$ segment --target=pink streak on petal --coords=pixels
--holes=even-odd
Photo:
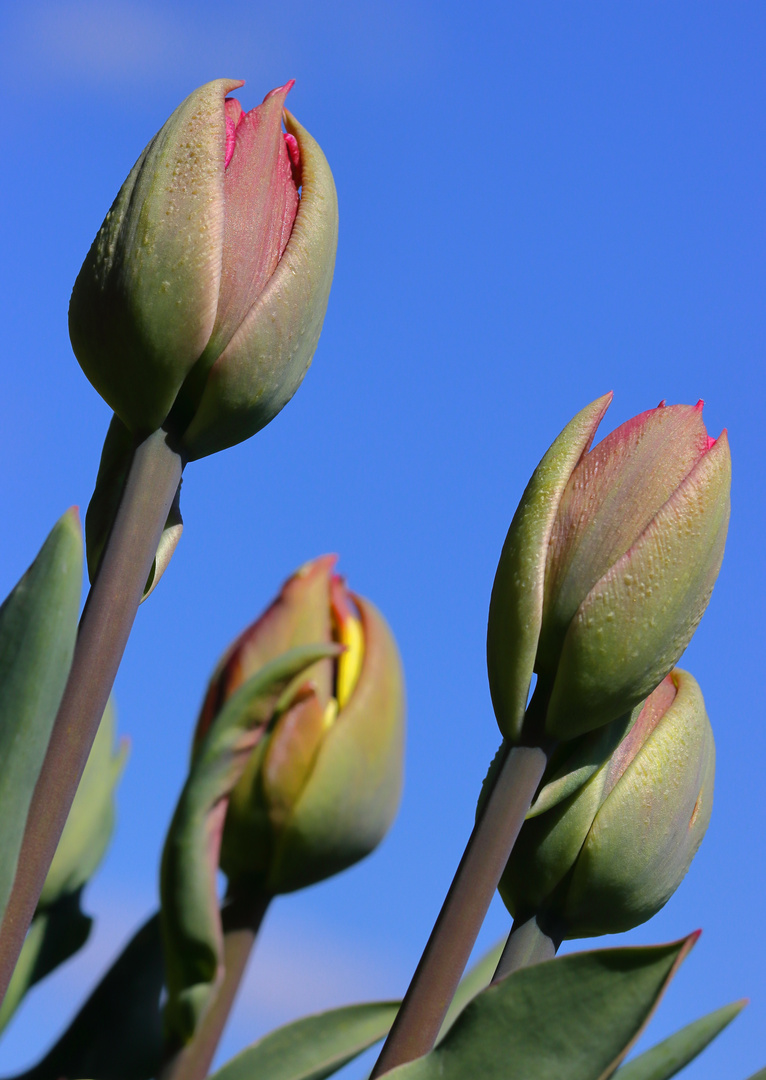
[[[717,439],[713,437],[708,435],[707,440],[707,450],[709,450],[717,443]]]
[[[298,208],[299,196],[281,126],[283,104],[291,82],[267,95],[261,105],[245,114],[234,100],[226,103],[226,117],[236,122],[234,149],[224,175],[224,200],[225,208],[222,274],[216,323],[208,348],[217,356],[225,348],[273,274],[288,242]]]
[[[235,149],[236,141],[236,132],[244,114],[241,105],[237,99],[227,98],[224,103],[226,131],[225,162],[225,168],[228,168]]]

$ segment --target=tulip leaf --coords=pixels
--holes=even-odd
[[[24,996],[31,987],[71,957],[87,942],[92,926],[92,919],[80,909],[80,891],[64,896],[51,906],[37,912],[26,936],[22,950],[0,1010],[0,1032],[6,1027]]]
[[[134,448],[134,437],[115,413],[110,423],[103,447],[94,491],[89,504],[85,520],[86,549],[89,579],[93,582],[118,509],[131,464]],[[142,601],[146,599],[156,586],[169,563],[181,536],[183,525],[180,509],[180,484],[162,532],[155,559],[145,586]]]
[[[748,1080],[766,1080],[766,1066],[760,1070],[755,1074],[752,1075]]]
[[[165,1014],[169,1034],[184,1045],[191,1037],[213,989],[222,976],[223,941],[216,880],[221,835],[228,799],[268,724],[280,698],[292,681],[321,659],[337,655],[342,648],[334,644],[319,644],[295,648],[258,670],[228,699],[198,746],[168,832],[161,866],[162,923],[168,994]]]
[[[135,935],[84,1005],[67,1030],[43,1059],[35,1066],[14,1080],[76,1080],[81,1077],[97,1077],[101,1080],[149,1080],[159,1074],[162,1056],[162,1024],[160,1000],[163,984],[163,964],[159,923],[159,916],[155,914]]]
[[[489,1080],[543,1080],[607,1080],[640,1033],[677,968],[695,941],[695,936],[663,946],[610,949],[576,953],[521,969],[481,993],[467,1006],[441,1044],[430,1053],[387,1074],[393,1080],[464,1080],[469,1075]]]
[[[236,1056],[212,1076],[210,1080],[323,1080],[386,1036],[397,1013],[399,1003],[394,1001],[353,1005],[302,1018],[272,1032]]]
[[[514,742],[518,741],[524,716],[534,667],[542,621],[544,571],[549,537],[563,491],[575,466],[591,444],[597,428],[611,400],[611,395],[606,395],[585,408],[567,425],[548,450],[529,481],[509,528],[499,561],[491,596],[488,625],[487,654],[490,687],[494,709],[503,735]]]
[[[613,1080],[669,1080],[704,1050],[707,1046],[739,1013],[747,1001],[737,1001],[712,1012],[690,1024],[618,1069]]]
[[[0,608],[0,918],[5,910],[14,879],[27,813],[69,672],[76,637],[82,578],[82,540],[76,510],[67,511],[54,527],[33,563]]]

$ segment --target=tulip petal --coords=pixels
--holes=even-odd
[[[551,533],[546,563],[543,632],[540,645],[541,656],[556,656],[568,627],[583,598],[615,562],[628,550],[708,449],[708,438],[700,406],[679,405],[657,408],[636,416],[616,429],[584,456],[573,472],[563,494]]]
[[[362,671],[352,697],[323,739],[311,775],[293,812],[277,839],[268,885],[271,890],[281,893],[301,888],[339,872],[370,853],[386,833],[394,817],[401,793],[404,728],[404,698],[402,669],[395,641],[382,615],[368,600],[353,596],[362,618],[365,646]]]
[[[546,718],[546,730],[551,736],[571,738],[610,721],[648,696],[669,672],[684,651],[707,606],[722,561],[728,524],[731,463],[725,431],[659,512],[629,551],[603,576],[583,601],[570,625],[563,644]]]
[[[577,463],[588,449],[612,397],[609,393],[587,406],[568,424],[549,449],[530,479],[510,526],[499,561],[491,597],[488,622],[487,655],[490,687],[494,709],[503,735],[513,741],[519,739],[535,662],[542,619],[544,571],[548,541],[563,491]]]
[[[318,641],[332,641],[332,632],[330,612],[331,581],[337,555],[325,555],[309,562],[285,582],[278,596],[260,618],[243,632],[229,647],[220,660],[211,678],[195,733],[195,747],[199,744],[225,701],[249,678],[261,668],[293,648],[308,645]],[[331,696],[333,676],[331,662],[322,662],[311,669],[308,676],[316,686],[320,702],[324,706]]]
[[[128,177],[106,217],[77,278],[70,303],[70,334],[74,351],[87,377],[132,432],[153,431],[164,422],[183,382],[204,350],[214,326],[219,292],[224,225],[225,94],[243,84],[238,80],[220,79],[197,89],[180,105],[144,151]]]
[[[715,756],[713,734],[698,684],[688,672],[676,671],[673,676],[678,692],[663,720],[643,743],[618,784],[601,805],[577,859],[564,904],[565,920],[577,930],[571,936],[623,932],[654,916],[676,890],[704,836],[712,809]],[[697,772],[690,776],[690,764],[697,762]]]
[[[316,349],[326,310],[334,268],[338,226],[337,196],[330,168],[318,144],[287,111],[284,124],[298,142],[301,164],[301,198],[290,238],[273,275],[209,373],[197,410],[182,440],[187,460],[194,460],[243,441],[265,426],[289,401],[304,378]]]
[[[205,352],[211,363],[224,349],[273,274],[288,242],[297,211],[299,200],[287,148],[282,133],[282,113],[289,85],[267,95],[261,105],[237,119],[233,150],[224,175],[224,218],[222,263],[219,298],[215,326]]]

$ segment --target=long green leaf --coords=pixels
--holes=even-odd
[[[465,1080],[470,1076],[486,1080],[607,1080],[644,1027],[670,979],[697,936],[663,946],[599,950],[572,954],[516,971],[505,980],[486,989],[468,1005],[442,1043],[430,1053],[387,1074],[393,1080]]]
[[[93,1077],[99,1080],[147,1080],[158,1075],[163,1047],[160,997],[163,985],[163,963],[158,915],[155,914],[135,935],[85,1004],[68,1029],[41,1062],[15,1080],[77,1080],[82,1077]]]
[[[755,1074],[752,1075],[748,1080],[766,1080],[766,1066],[760,1070]]]
[[[723,1007],[690,1024],[620,1068],[614,1075],[614,1080],[669,1080],[704,1050],[707,1046],[738,1014],[747,1002],[742,1000]]]
[[[323,1080],[352,1060],[386,1035],[399,1007],[399,1002],[381,1002],[347,1006],[304,1018],[273,1031],[235,1057],[209,1080]]]
[[[28,990],[35,984],[81,949],[88,939],[93,920],[80,909],[80,891],[64,895],[55,903],[37,912],[26,936],[22,950],[0,1010],[0,1032],[6,1027]]]
[[[38,556],[0,608],[0,919],[5,909],[11,891],[31,797],[42,763],[70,667],[76,635],[82,583],[82,539],[76,510],[69,510],[54,526]]]

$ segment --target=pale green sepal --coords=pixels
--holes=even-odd
[[[590,780],[606,761],[631,729],[643,706],[639,704],[632,712],[577,739],[564,742],[553,754],[540,791],[527,814],[527,819],[538,816],[554,807],[576,792]]]
[[[64,895],[77,892],[91,877],[104,856],[113,832],[115,820],[114,792],[127,758],[127,742],[123,742],[114,754],[113,749],[116,726],[115,708],[110,698],[95,739],[62,835],[38,902],[38,909],[54,903]]]
[[[134,438],[115,413],[110,423],[102,451],[95,488],[89,504],[85,519],[86,548],[89,579],[93,582],[118,509],[133,456]],[[156,556],[145,586],[142,601],[146,599],[155,588],[168,565],[182,534],[183,524],[180,508],[180,483],[161,535]]]
[[[161,865],[161,917],[166,966],[167,1001],[164,1014],[169,1032],[185,1044],[191,1037],[222,972],[222,931],[216,884],[220,838],[229,795],[239,779],[281,696],[292,681],[320,659],[338,655],[340,647],[332,643],[295,648],[259,670],[227,701],[197,749],[167,835]]]
[[[677,694],[663,721],[655,727],[595,815],[568,885],[562,916],[568,930],[566,937],[579,937],[626,931],[655,915],[680,885],[704,836],[712,813],[715,766],[715,743],[699,685],[689,673],[676,668]]]
[[[436,1041],[437,1045],[441,1042],[465,1008],[479,993],[488,987],[496,970],[506,943],[506,938],[495,945],[476,962],[461,979],[446,1015]]]
[[[600,422],[611,400],[610,394],[598,399],[581,411],[566,427],[554,442],[532,475],[512,521],[502,550],[493,586],[489,611],[487,643],[488,674],[494,709],[502,734],[513,742],[519,739],[534,667],[542,619],[544,576],[549,537],[560,499],[573,470],[590,445]]]
[[[242,85],[240,81],[220,78],[197,89],[178,107],[143,152],[119,192],[96,237],[74,285],[69,312],[70,337],[77,358],[88,379],[133,433],[151,432],[162,425],[185,378],[205,348],[214,325],[220,284],[224,205],[223,193],[225,142],[224,99],[229,91]]]
[[[28,810],[69,672],[76,636],[82,584],[82,537],[76,510],[70,510],[57,522],[35,560],[0,608],[0,918],[5,909],[13,882]]]
[[[487,1080],[581,1080],[607,1080],[639,1036],[673,975],[697,937],[662,946],[613,949],[572,954],[521,969],[481,993],[467,1006],[441,1044],[424,1057],[386,1073],[390,1080],[465,1080],[469,1076]]]
[[[6,1027],[28,990],[53,970],[62,964],[83,947],[89,936],[94,921],[80,909],[80,892],[65,895],[55,904],[36,914],[27,933],[22,950],[0,1010],[0,1032]]]
[[[635,544],[621,557],[590,591],[574,617],[564,639],[546,717],[546,732],[554,738],[571,738],[609,722],[646,698],[671,670],[687,646],[707,606],[722,561],[729,518],[731,463],[725,431],[659,512]]]
[[[302,382],[317,346],[327,306],[333,276],[338,232],[337,196],[331,171],[318,143],[286,110],[285,127],[297,139],[301,160],[301,198],[290,238],[274,273],[227,347],[215,362],[209,374],[197,410],[183,438],[184,455],[191,461],[244,441],[265,426],[287,404]]]
[[[614,1074],[615,1080],[669,1080],[702,1052],[739,1013],[747,1003],[743,1000],[728,1005],[710,1013],[680,1030],[623,1066]]]
[[[306,1017],[277,1029],[237,1055],[212,1076],[210,1080],[322,1080],[337,1071],[384,1037],[390,1028],[399,1007],[399,1002],[379,1002],[353,1005]]]
[[[19,1076],[16,1080],[59,1080],[63,1077],[119,1078],[123,1080],[147,1080],[159,1076],[163,1048],[160,1001],[163,984],[163,967],[158,915],[154,914],[135,935],[103,978],[62,1036],[39,1063]]]

